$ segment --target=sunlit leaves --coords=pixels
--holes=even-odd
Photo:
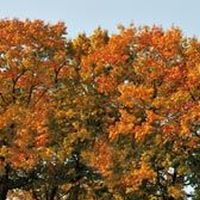
[[[143,104],[151,99],[151,95],[153,94],[153,90],[154,89],[143,86],[137,86],[130,84],[124,84],[119,86],[119,91],[121,94],[120,98],[119,96],[119,101],[125,105],[125,106],[130,107],[137,106],[139,104]]]
[[[111,172],[112,162],[112,154],[111,149],[106,142],[106,141],[100,139],[100,140],[95,143],[94,148],[94,152],[83,152],[83,156],[87,158],[88,156],[91,166],[92,166],[102,173],[103,176],[107,176],[111,175],[112,171]]]
[[[179,199],[184,197],[184,194],[183,189],[179,186],[172,186],[168,188],[168,191],[169,195],[175,199]]]
[[[141,163],[141,165],[137,170],[137,168],[130,172],[130,176],[129,174],[123,181],[123,185],[124,183],[127,188],[127,190],[128,192],[132,192],[138,190],[139,190],[139,188],[142,184],[143,181],[147,181],[154,182],[156,177],[156,173],[145,163]],[[128,190],[128,188],[129,188],[131,189]]]
[[[111,125],[109,132],[109,138],[112,139],[116,138],[119,134],[133,134],[134,129],[135,125],[136,117],[130,114],[123,110],[120,110],[120,121],[115,123],[115,125]]]

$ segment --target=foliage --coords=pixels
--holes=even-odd
[[[110,35],[104,30],[99,27],[89,36],[83,33],[72,40],[67,39],[65,25],[60,22],[54,25],[45,23],[39,20],[31,21],[13,20],[0,20],[0,170],[0,199],[4,200],[8,194],[38,200],[51,200],[62,199],[71,200],[94,199],[103,200],[109,199],[118,200],[178,200],[192,198],[199,199],[200,177],[200,81],[200,42],[195,38],[184,37],[179,29],[175,27],[165,30],[158,26],[137,28],[132,26],[126,28],[121,26],[117,34]],[[185,187],[191,186],[194,191],[191,195]]]

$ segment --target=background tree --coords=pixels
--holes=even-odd
[[[66,38],[66,27],[62,22],[53,25],[38,21],[1,20],[0,25],[0,163],[0,199],[6,199],[7,192],[26,191],[36,200],[41,200],[71,199],[76,200],[87,199],[96,200],[113,199],[118,200],[122,199],[161,200],[198,199],[199,191],[200,170],[199,166],[200,136],[200,108],[199,104],[200,94],[200,43],[197,39],[184,37],[179,29],[175,27],[165,30],[159,27],[120,27],[118,34],[109,35],[105,30],[98,28],[89,36],[81,34],[71,41]],[[189,194],[187,186],[193,187],[193,194]]]

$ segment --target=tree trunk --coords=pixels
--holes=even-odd
[[[4,157],[0,157],[0,164],[4,167],[1,169],[0,184],[0,200],[6,200],[7,195],[9,188],[8,178],[8,174],[10,170],[10,169],[9,165],[5,164],[5,159]]]
[[[79,195],[79,191],[80,187],[79,185],[76,185],[71,189],[70,194],[70,199],[77,200],[78,200]]]
[[[54,200],[57,192],[58,188],[57,186],[54,186],[51,191],[50,195],[49,200]]]
[[[0,183],[0,200],[6,200],[7,195],[8,191],[8,188],[6,184],[2,183]]]

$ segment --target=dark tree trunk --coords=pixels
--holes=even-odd
[[[58,187],[56,186],[52,188],[49,198],[49,200],[54,200],[58,189]]]
[[[0,177],[0,200],[6,200],[7,194],[9,189],[8,176],[10,169],[9,165],[5,165],[3,170],[3,172]],[[0,157],[1,164],[0,162],[0,164],[4,165],[5,159],[4,157]]]
[[[79,184],[74,186],[72,186],[74,187],[70,189],[70,193],[69,197],[71,197],[68,199],[78,200],[79,195],[79,191],[80,187]]]
[[[6,200],[7,195],[8,191],[8,187],[7,187],[6,183],[0,183],[0,200]]]

